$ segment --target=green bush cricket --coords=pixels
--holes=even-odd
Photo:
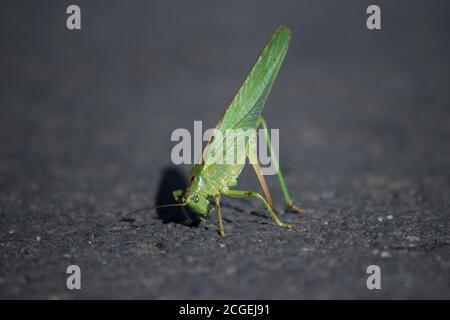
[[[287,51],[291,34],[290,29],[285,26],[279,26],[272,35],[242,85],[218,123],[199,160],[191,169],[189,183],[185,190],[173,190],[173,197],[177,203],[157,206],[156,208],[179,206],[177,207],[188,207],[195,212],[201,220],[215,210],[218,218],[218,230],[221,236],[225,235],[224,230],[220,204],[221,196],[226,196],[234,198],[255,198],[260,201],[278,226],[290,229],[294,225],[283,223],[277,216],[270,192],[261,169],[255,149],[250,147],[253,141],[250,137],[245,140],[243,148],[236,150],[236,146],[232,144],[234,162],[218,162],[215,154],[217,150],[228,151],[229,145],[225,142],[231,140],[228,133],[233,130],[245,130],[262,128],[267,146],[270,151],[272,160],[284,198],[288,210],[299,213],[304,211],[295,205],[288,192],[276,155],[273,150],[267,125],[261,114],[269,93],[283,61]],[[244,168],[247,157],[249,159],[264,193],[264,198],[260,193],[253,191],[229,189],[237,185],[237,179]],[[146,207],[128,213],[127,215],[151,208]],[[214,202],[214,206],[209,203]]]
[[[254,129],[263,128],[266,142],[277,171],[277,175],[286,204],[287,208],[295,212],[304,211],[296,206],[289,194],[275,154],[273,152],[266,122],[261,115],[264,105],[287,51],[291,34],[290,29],[285,26],[279,26],[275,31],[261,53],[256,62],[229,106],[220,120],[203,153],[201,161],[192,166],[189,183],[186,189],[173,191],[173,195],[177,203],[173,206],[186,206],[193,210],[199,217],[205,217],[215,210],[218,218],[218,231],[223,237],[224,233],[220,202],[221,196],[236,197],[246,197],[258,199],[263,205],[277,225],[286,228],[290,229],[294,225],[282,223],[275,211],[272,199],[264,177],[261,173],[261,169],[254,149],[245,146],[243,158],[249,158],[263,190],[265,197],[256,191],[235,190],[229,188],[237,185],[237,179],[246,163],[222,164],[212,161],[214,150],[219,150],[225,143],[227,129]],[[215,139],[219,130],[221,139]],[[210,204],[211,200],[215,206]]]

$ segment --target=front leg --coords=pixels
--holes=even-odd
[[[215,202],[217,214],[219,233],[222,236],[224,236],[224,230],[222,218],[220,202],[220,197],[217,197],[213,200],[215,200]]]
[[[183,213],[184,219],[184,221],[182,221],[182,224],[189,226],[193,224],[194,221],[193,220],[188,214],[186,211],[185,207],[180,207]],[[172,192],[173,197],[174,199],[177,203],[181,203],[182,198],[184,191],[184,190],[179,189],[181,190],[176,190]]]
[[[183,190],[179,189],[181,190],[176,190],[172,192],[173,197],[176,202],[179,203],[181,202],[181,200],[184,190]]]

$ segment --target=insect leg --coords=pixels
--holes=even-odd
[[[265,208],[269,213],[271,217],[278,226],[283,227],[289,229],[290,229],[294,226],[291,224],[286,224],[281,221],[278,217],[274,210],[273,211],[269,204],[261,194],[257,192],[240,190],[228,190],[223,193],[223,194],[230,197],[240,198],[244,197],[255,198],[261,201]]]
[[[184,190],[176,190],[172,192],[173,196],[173,197],[175,200],[175,201],[179,202]]]
[[[188,225],[194,224],[192,219],[188,214],[185,208],[186,207],[181,207],[181,209],[183,213],[184,219],[183,224]],[[179,189],[181,190],[176,190],[172,192],[174,198],[176,202],[180,203],[184,190],[183,190]]]
[[[223,236],[225,235],[224,230],[222,216],[221,212],[220,199],[218,196],[216,199],[215,197],[215,202],[217,214],[218,224],[219,230],[218,230],[220,235]]]
[[[276,211],[273,201],[269,190],[265,179],[261,172],[261,170],[257,156],[255,156],[255,160],[251,162],[253,168],[259,181],[263,191],[265,197],[272,210]]]
[[[259,124],[261,124],[263,128],[267,146],[269,147],[271,157],[277,171],[277,175],[282,192],[286,203],[287,209],[297,213],[303,213],[304,209],[297,207],[294,203],[287,189],[278,161],[276,154],[273,151],[268,128],[264,119],[261,115],[259,118]]]

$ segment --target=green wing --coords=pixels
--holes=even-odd
[[[223,139],[211,139],[207,149],[203,155],[203,173],[207,178],[218,182],[226,178],[231,181],[236,180],[244,165],[234,164],[218,164],[214,162],[211,153],[223,146],[226,138],[226,130],[231,129],[244,129],[255,128],[259,117],[262,111],[272,86],[287,52],[291,33],[289,28],[285,26],[279,26],[275,31],[261,53],[253,67],[217,126],[216,129],[221,131]],[[246,155],[236,155],[245,159]]]
[[[276,30],[265,47],[236,95],[227,109],[218,128],[223,131],[232,128],[249,128],[255,126],[258,118],[261,113],[272,86],[287,52],[290,38],[290,29],[285,26],[279,26]]]

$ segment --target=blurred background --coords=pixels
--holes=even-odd
[[[78,298],[273,298],[277,299],[334,298],[449,298],[450,286],[449,222],[450,202],[449,19],[450,6],[444,1],[145,1],[2,1],[0,8],[0,298],[34,298],[55,299]],[[215,217],[193,228],[180,223],[177,211],[148,211],[124,220],[124,212],[170,199],[171,190],[184,187],[190,166],[174,166],[170,159],[172,131],[177,128],[193,129],[193,120],[202,120],[204,128],[214,126],[274,29],[281,23],[291,27],[293,34],[289,51],[263,113],[270,127],[280,129],[280,161],[293,197],[306,209],[305,215],[281,214],[282,219],[298,226],[291,232],[275,227],[258,202],[247,200],[224,199],[226,237],[220,240],[214,228]],[[82,271],[82,290],[67,290],[65,269],[71,264],[78,264]],[[366,289],[367,265],[378,264],[382,271],[382,290]],[[381,30],[366,29],[366,8],[373,3],[381,7]],[[66,29],[66,7],[76,3],[81,9],[81,30]],[[260,190],[252,171],[246,168],[240,180],[240,189]],[[269,176],[269,184],[280,210],[283,201],[276,179]]]

